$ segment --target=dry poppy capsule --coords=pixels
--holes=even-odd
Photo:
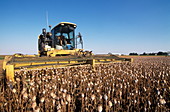
[[[33,102],[32,106],[33,110],[37,105],[36,102]]]
[[[32,91],[36,90],[34,89],[36,88],[32,88]]]
[[[97,89],[98,94],[100,91],[100,89]]]
[[[66,93],[64,93],[62,95],[64,99],[66,97]]]
[[[98,108],[98,112],[102,112],[103,109],[101,104],[100,106],[99,104]]]
[[[160,91],[158,89],[157,94],[160,95]]]
[[[60,88],[60,91],[63,91],[63,88]]]
[[[57,112],[63,112],[61,110],[57,110]]]
[[[112,106],[112,102],[110,101],[108,102],[110,109]]]
[[[16,89],[12,89],[12,92],[15,93],[16,93]]]
[[[115,99],[114,98],[114,103],[117,104],[117,100]]]
[[[100,95],[100,100],[102,100],[102,95]]]
[[[46,92],[44,89],[42,93],[45,94]]]
[[[36,100],[36,96],[33,96],[32,101],[35,101]]]
[[[113,87],[113,91],[114,93],[114,89]]]
[[[136,93],[138,93],[138,90],[136,90]]]
[[[151,105],[151,103],[152,102],[148,101],[148,104]]]
[[[160,103],[163,105],[167,103],[166,102],[164,99],[160,99]]]
[[[32,86],[35,84],[32,82],[28,83]]]
[[[93,100],[95,99],[95,95],[93,94],[91,97],[92,101]]]
[[[61,109],[61,105],[60,102],[57,106],[57,110]]]
[[[88,83],[89,88],[90,87],[90,83]]]
[[[116,101],[119,103],[117,104],[120,104],[120,100]]]
[[[118,92],[120,93],[120,96],[122,96],[122,91]]]
[[[121,83],[120,86],[121,90],[123,86],[122,85]]]
[[[145,112],[147,111],[146,107],[144,108]]]
[[[66,100],[67,99],[68,102],[71,102],[71,97],[68,93]]]
[[[84,98],[84,93],[82,93],[82,97]]]
[[[50,94],[52,97],[52,98],[56,98],[56,96],[53,92]]]
[[[55,104],[55,100],[53,98],[52,103],[53,101],[53,107]]]
[[[105,101],[106,100],[108,99],[108,98],[106,94],[104,96]]]
[[[75,89],[77,86],[75,83],[74,85]]]
[[[28,94],[26,93],[24,93],[23,96],[23,98],[28,98]]]
[[[21,80],[18,78],[16,78],[16,81],[19,82]]]
[[[40,108],[36,106],[34,110],[34,112],[40,112]]]
[[[68,91],[65,89],[62,91],[65,93]]]
[[[65,103],[62,98],[61,100],[61,104],[64,105]],[[60,99],[59,97],[58,100]],[[66,100],[66,102],[67,102],[67,101]]]
[[[137,102],[135,99],[134,103],[136,104]]]
[[[43,96],[40,100],[41,103],[43,103],[45,98]]]

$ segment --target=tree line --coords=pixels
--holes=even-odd
[[[170,52],[164,52],[160,51],[156,53],[147,53],[145,52],[141,54],[136,53],[132,52],[134,53],[129,53],[129,55],[150,55],[154,56],[158,55],[162,56],[161,55],[165,56],[170,55]]]

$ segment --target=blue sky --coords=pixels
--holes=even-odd
[[[135,52],[140,53],[147,52],[170,51],[170,0],[0,0],[0,12],[1,16],[0,27],[0,55],[5,54],[23,53],[24,54],[37,54],[37,40],[38,36],[41,32],[42,28],[46,28],[46,11],[48,11],[48,19],[50,25],[54,26],[63,21],[72,22],[77,24],[76,35],[79,31],[83,35],[84,45],[84,50],[91,50],[95,53],[114,53],[127,54],[131,52]]]

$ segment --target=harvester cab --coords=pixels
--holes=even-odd
[[[78,36],[75,36],[75,30],[77,26],[75,25],[77,24],[66,22],[61,22],[56,26],[53,28],[52,28],[50,32],[46,32],[46,29],[44,29],[42,30],[42,34],[39,36],[38,43],[39,56],[48,56],[52,57],[59,56],[76,55],[83,51],[83,44],[82,37],[80,33],[79,34]],[[81,49],[77,49],[78,42],[79,44],[82,44],[82,48]],[[79,42],[78,41],[79,38]]]

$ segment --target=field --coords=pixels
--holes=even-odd
[[[15,73],[15,84],[9,81],[3,86],[1,86],[0,110],[5,111],[22,111],[49,112],[53,111],[64,112],[106,112],[133,111],[158,111],[162,111],[166,112],[170,111],[170,69],[170,57],[150,57],[134,57],[134,63],[127,62],[96,65],[94,69],[91,65],[62,68],[53,68],[37,70],[30,70],[22,69]]]
[[[6,55],[0,55],[0,60],[3,60],[4,59]]]

